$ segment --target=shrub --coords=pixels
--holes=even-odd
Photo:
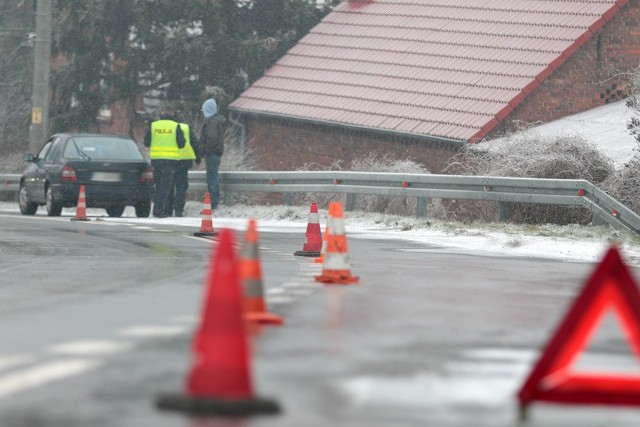
[[[636,213],[640,213],[640,196],[638,190],[640,187],[640,155],[636,154],[623,168],[616,171],[601,184],[601,189],[628,207]]]
[[[426,174],[430,173],[425,167],[410,158],[400,159],[396,159],[389,155],[379,155],[372,153],[366,157],[353,161],[350,168],[351,171],[366,172],[406,173],[408,174],[415,173]],[[416,197],[393,196],[369,195],[357,195],[356,209],[363,211],[403,215],[415,215],[417,207],[417,201]]]
[[[532,130],[525,130],[488,143],[466,149],[452,158],[447,168],[449,172],[468,175],[565,179],[585,179],[598,186],[614,173],[613,162],[608,158],[593,144],[578,136],[563,136],[551,138],[544,138]],[[591,214],[582,207],[513,203],[508,208],[509,220],[516,223],[537,224],[551,223],[556,224],[568,224],[572,223],[587,224],[592,220]],[[494,204],[480,204],[473,216],[484,220],[494,218],[498,212]]]
[[[411,173],[419,173],[426,174],[430,173],[425,167],[410,158],[398,159],[389,154],[381,155],[372,152],[366,157],[352,161],[349,166],[343,167],[342,162],[335,162],[327,168],[315,163],[305,165],[301,170],[332,170],[362,172]],[[416,197],[369,195],[357,194],[355,208],[361,211],[393,214],[410,216],[415,215],[417,207],[417,201]],[[340,200],[346,203],[346,197],[344,193],[307,193],[296,197],[296,203],[316,201],[321,207],[327,207],[330,201]],[[435,206],[430,206],[430,217],[436,212]]]

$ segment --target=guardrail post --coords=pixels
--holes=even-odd
[[[222,193],[222,201],[225,206],[233,206],[235,203],[234,193],[225,189]]]
[[[602,217],[594,213],[592,216],[592,220],[591,225],[594,226],[601,226],[605,225],[605,221],[602,218]]]
[[[284,203],[286,206],[290,206],[294,204],[294,194],[292,193],[283,193],[283,197]]]
[[[498,212],[499,222],[507,222],[509,214],[508,203],[504,202],[498,202]]]
[[[346,196],[345,210],[347,211],[351,211],[355,210],[356,204],[356,194],[354,193],[347,193]]]
[[[417,197],[417,208],[416,215],[418,218],[427,217],[428,211],[428,205],[429,201],[427,197]]]

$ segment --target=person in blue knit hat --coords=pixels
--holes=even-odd
[[[218,111],[216,100],[212,98],[205,100],[202,106],[202,111],[205,118],[204,124],[201,132],[200,141],[201,157],[205,160],[208,189],[211,199],[211,206],[212,210],[217,208],[220,201],[219,170],[221,159],[224,149],[224,137],[227,124],[226,118]]]

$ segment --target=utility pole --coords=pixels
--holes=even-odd
[[[48,131],[49,107],[49,84],[51,53],[52,13],[52,0],[37,0],[36,17],[36,33],[34,55],[34,64],[31,124],[29,130],[29,152],[36,153],[44,142],[47,136]]]

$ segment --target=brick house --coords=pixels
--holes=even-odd
[[[410,156],[423,164],[433,173],[441,172],[451,155],[467,144],[496,137],[520,123],[547,122],[625,98],[629,76],[640,64],[640,0],[345,0],[339,5],[229,106],[231,118],[244,124],[248,144],[256,158],[260,170],[292,170],[314,162],[327,165],[338,159],[346,161],[373,152]]]

